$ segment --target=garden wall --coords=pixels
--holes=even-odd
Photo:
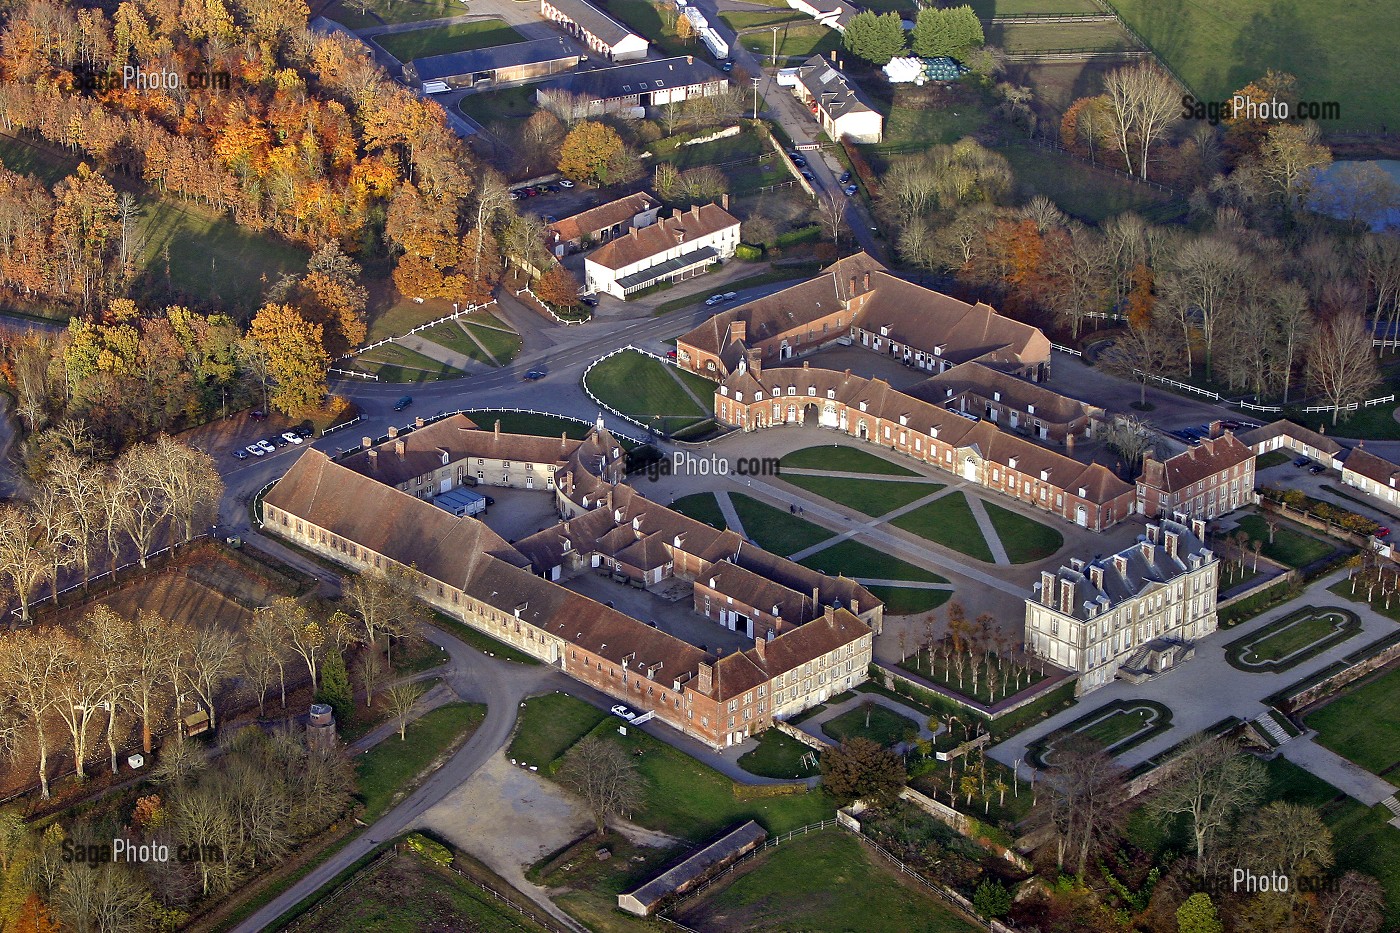
[[[1332,694],[1348,684],[1400,658],[1400,632],[1348,656],[1345,660],[1350,663],[1328,674],[1329,667],[1320,672],[1323,676],[1319,679],[1318,675],[1294,685],[1268,699],[1288,713],[1296,711]]]
[[[920,808],[934,817],[1025,872],[1033,871],[1033,867],[1029,861],[1013,850],[990,839],[982,831],[982,824],[974,818],[951,808],[912,788],[906,787],[900,792],[900,798]]]
[[[819,751],[823,751],[831,747],[831,744],[805,732],[799,728],[781,720],[774,720],[772,724],[778,731],[793,738],[805,745]]]

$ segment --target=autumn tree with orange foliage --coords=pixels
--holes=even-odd
[[[48,907],[36,893],[31,892],[24,901],[15,920],[13,930],[17,933],[61,933],[62,927],[56,919],[50,915]]]
[[[324,348],[322,327],[308,320],[295,308],[281,304],[270,304],[263,307],[253,319],[248,336],[266,355],[269,373],[273,386],[270,402],[273,407],[294,418],[308,417],[320,408],[326,396],[326,371],[331,361]]]
[[[580,304],[579,297],[579,283],[575,276],[561,264],[555,264],[538,279],[532,287],[535,295],[543,301],[557,308],[566,307],[574,307]]]

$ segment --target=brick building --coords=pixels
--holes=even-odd
[[[906,390],[910,396],[953,410],[983,418],[1004,429],[1060,446],[1072,446],[1076,439],[1093,439],[1095,422],[1104,418],[1104,409],[1060,394],[1043,386],[978,362],[963,363]]]
[[[1228,431],[1218,437],[1203,439],[1200,444],[1164,461],[1148,456],[1144,459],[1142,475],[1137,480],[1138,511],[1149,517],[1180,513],[1193,518],[1213,519],[1254,502],[1255,451]]]

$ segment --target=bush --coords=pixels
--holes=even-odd
[[[777,247],[783,248],[817,241],[821,235],[821,229],[819,225],[814,224],[780,234],[776,238]]]
[[[1005,886],[995,881],[984,881],[976,888],[973,899],[973,904],[976,910],[985,917],[993,919],[1005,916],[1010,910],[1012,903],[1011,894]]]
[[[740,243],[736,248],[735,255],[737,259],[745,261],[759,261],[762,257],[763,251],[761,247],[744,243]]]
[[[773,797],[806,794],[810,788],[804,783],[767,784],[755,785],[741,784],[736,782],[732,786],[735,799],[743,801],[748,801]]]
[[[404,838],[404,843],[408,848],[429,861],[445,867],[451,864],[454,857],[451,851],[445,846],[419,833],[412,833]]]

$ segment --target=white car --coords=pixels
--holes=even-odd
[[[248,453],[256,457],[260,457],[265,456],[266,452],[258,444],[253,444],[244,448]]]
[[[715,294],[706,299],[705,304],[707,306],[713,306],[722,303],[725,299],[723,294]]]
[[[299,445],[303,444],[303,439],[298,435],[291,431],[281,433],[281,437],[293,445]]]
[[[266,440],[259,440],[256,445],[266,453],[275,453],[276,449],[273,444]]]
[[[576,185],[574,182],[568,179],[561,179],[558,183],[561,187],[567,189],[572,188]]]
[[[627,707],[619,704],[611,707],[611,713],[620,717],[630,722],[636,718],[637,714],[633,712]]]

